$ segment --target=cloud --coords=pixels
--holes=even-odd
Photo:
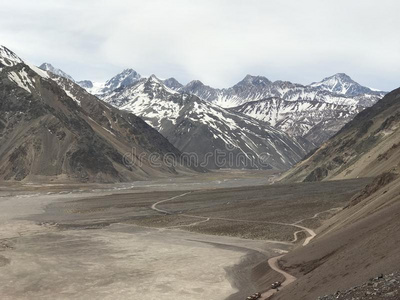
[[[157,0],[138,1],[134,0],[94,1],[38,0],[34,1],[20,0],[3,4],[0,8],[0,42],[11,48],[24,58],[38,64],[47,60],[79,79],[105,80],[126,67],[132,67],[144,75],[156,74],[161,77],[175,77],[184,83],[195,78],[215,87],[230,86],[248,74],[263,75],[273,80],[281,79],[304,83],[309,83],[338,72],[346,72],[360,83],[385,90],[396,88],[399,84],[400,70],[400,41],[397,37],[400,20],[397,15],[400,5],[397,0],[366,1],[284,0],[221,0],[217,1]]]

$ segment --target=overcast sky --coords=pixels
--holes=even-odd
[[[73,76],[76,80],[89,79],[102,82],[125,68],[132,68],[144,75],[155,74],[161,78],[174,77],[183,83],[196,79],[215,87],[228,87],[239,81],[247,74],[267,76],[271,81],[280,79],[307,84],[339,72],[344,72],[363,85],[390,91],[400,86],[400,0],[394,0],[244,0],[111,0],[16,0],[2,2],[0,6],[0,43],[8,47],[24,59],[35,64],[49,62]]]

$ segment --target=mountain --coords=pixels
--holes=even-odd
[[[0,71],[5,67],[10,67],[20,63],[22,63],[22,61],[17,55],[7,48],[3,46],[0,45]]]
[[[92,89],[94,86],[92,81],[88,80],[85,80],[77,82],[78,85],[87,90],[90,89]]]
[[[381,100],[371,107],[364,110],[357,115],[352,121],[347,124],[334,136],[329,140],[312,155],[301,162],[284,176],[284,180],[293,181],[314,181],[332,179],[340,179],[362,177],[368,177],[380,175],[382,172],[398,165],[400,154],[400,88],[388,94]]]
[[[0,178],[6,180],[40,180],[47,178],[54,180],[67,180],[111,182],[139,180],[154,177],[170,176],[182,172],[195,172],[181,158],[181,153],[156,131],[135,115],[117,109],[101,101],[87,92],[72,81],[24,63],[17,55],[4,47],[0,48]]]
[[[205,85],[199,81],[192,81],[181,89],[184,92],[196,95],[202,99],[226,108],[238,106],[248,102],[274,97],[283,99],[289,101],[315,101],[340,105],[358,105],[366,107],[371,105],[384,96],[384,92],[371,90],[356,83],[347,75],[340,73],[327,78],[320,82],[309,85],[302,85],[285,81],[277,81],[273,82],[264,77],[247,75],[244,79],[232,87],[223,89],[215,89]]]
[[[307,100],[299,101],[287,101],[280,98],[269,98],[260,100],[249,102],[237,107],[231,108],[230,111],[235,111],[249,116],[262,121],[267,122],[276,128],[292,136],[303,137],[316,146],[320,145],[341,129],[344,125],[352,119],[354,115],[361,111],[363,107],[356,105],[340,105]]]
[[[38,67],[43,70],[54,74],[58,76],[63,77],[72,81],[75,82],[75,80],[69,75],[63,71],[59,69],[52,66],[51,64],[47,63],[44,63]]]
[[[313,154],[301,162],[283,176],[282,182],[305,181],[335,180],[347,178],[369,177],[373,178],[365,188],[350,199],[348,205],[332,218],[328,220],[319,228],[317,237],[308,246],[298,248],[282,258],[279,263],[284,270],[297,277],[296,283],[287,286],[273,297],[278,300],[301,299],[352,299],[361,285],[374,287],[374,293],[356,295],[361,299],[398,299],[398,293],[390,293],[377,287],[384,277],[397,271],[400,258],[398,247],[400,235],[400,162],[400,88],[391,92],[373,106],[362,111],[340,131]],[[331,298],[324,298],[328,294],[336,294]],[[391,285],[398,286],[398,282],[392,281]]]
[[[232,113],[220,107],[204,101],[193,95],[181,93],[168,88],[160,79],[153,75],[148,78],[143,78],[131,85],[102,96],[103,100],[120,109],[130,111],[144,119],[162,134],[179,149],[187,153],[195,153],[207,168],[218,168],[225,167],[238,168],[266,168],[287,169],[308,152],[307,143],[302,144],[280,131],[267,124],[244,115]],[[222,162],[216,161],[218,155]]]
[[[114,90],[128,86],[138,81],[142,76],[132,69],[125,69],[123,71],[104,83],[93,82],[88,80],[81,81],[78,83],[81,87],[85,88],[88,92],[94,95],[102,95],[113,92]]]
[[[172,77],[165,80],[163,80],[163,83],[169,88],[176,91],[180,90],[183,86],[182,84],[178,82],[175,78]]]
[[[355,96],[363,94],[374,94],[374,90],[360,85],[347,75],[343,73],[339,73],[332,76],[325,78],[321,81],[310,84],[311,87],[318,88],[337,94],[349,96]]]

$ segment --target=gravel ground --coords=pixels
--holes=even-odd
[[[236,300],[263,289],[278,279],[276,273],[269,277],[266,259],[290,250],[294,245],[287,242],[298,229],[285,225],[271,224],[267,222],[296,222],[309,218],[322,211],[344,205],[349,197],[365,185],[365,179],[338,182],[259,186],[268,179],[257,173],[244,179],[230,178],[219,180],[213,177],[206,179],[211,181],[179,181],[136,183],[129,186],[91,186],[68,189],[64,186],[37,186],[28,192],[17,188],[0,190],[0,299],[140,299],[145,294],[147,299]],[[157,208],[168,212],[157,211],[151,208],[156,202],[160,202]],[[207,222],[197,223],[210,218]]]
[[[380,275],[359,286],[356,286],[348,290],[344,291],[339,291],[332,295],[328,295],[324,296],[318,298],[318,300],[371,300],[379,299],[392,300],[400,300],[400,272],[384,275]]]

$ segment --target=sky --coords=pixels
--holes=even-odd
[[[25,60],[38,65],[44,62],[49,62],[79,80],[105,81],[126,68],[132,68],[144,76],[154,74],[161,78],[174,77],[184,84],[192,80],[197,79],[208,85],[219,88],[232,86],[248,74],[265,76],[271,80],[287,80],[298,83],[308,84],[337,73],[344,72],[363,85],[388,91],[400,86],[400,0],[334,0],[157,0],[34,0],[13,0],[0,3],[0,43],[14,51]]]

